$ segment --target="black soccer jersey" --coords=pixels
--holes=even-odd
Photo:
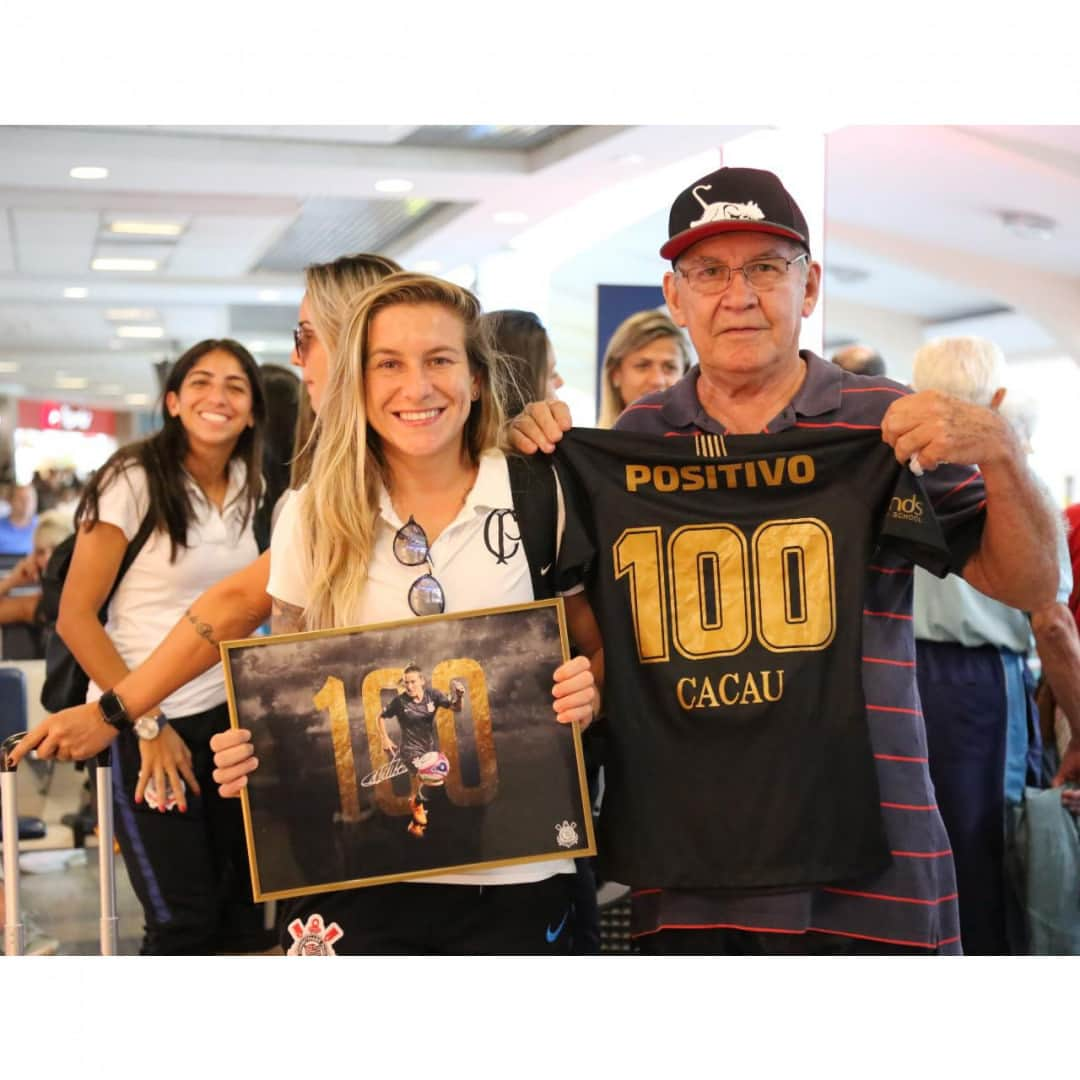
[[[390,701],[381,714],[383,718],[397,718],[401,733],[399,751],[401,758],[410,765],[417,758],[438,748],[435,724],[436,708],[450,708],[451,698],[437,689],[426,688],[420,701],[414,701],[405,691]]]
[[[920,481],[899,466],[877,431],[795,431],[762,437],[703,435],[669,438],[576,429],[565,435],[555,455],[570,510],[559,569],[590,565],[591,593],[605,642],[605,702],[609,744],[599,842],[606,876],[616,880],[677,888],[784,888],[839,881],[878,871],[889,862],[860,684],[861,620],[866,565],[877,544],[889,546],[940,574],[953,567]]]

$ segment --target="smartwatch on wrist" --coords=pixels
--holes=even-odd
[[[143,716],[133,723],[122,700],[114,690],[107,690],[100,696],[98,703],[100,712],[104,721],[120,731],[132,728],[139,739],[150,740],[156,738],[160,732],[162,717]]]

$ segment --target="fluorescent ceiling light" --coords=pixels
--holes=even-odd
[[[13,361],[0,361],[0,373],[7,374],[14,373],[19,370],[19,366],[17,362]]]
[[[387,178],[376,181],[374,185],[375,190],[384,193],[405,193],[411,191],[415,186],[413,181],[402,178]]]
[[[125,403],[135,406],[139,406],[148,404],[150,400],[149,396],[145,394],[135,393],[125,395],[124,399]]]
[[[97,392],[106,396],[118,396],[123,394],[123,387],[118,384],[102,384],[97,387]]]
[[[107,168],[99,166],[77,166],[70,169],[69,176],[72,178],[82,180],[96,180],[108,178],[109,172]]]
[[[442,268],[442,264],[438,260],[428,259],[419,261],[414,265],[415,272],[433,275],[438,273]]]
[[[84,287],[70,287],[63,290],[63,297],[70,299],[82,299],[88,297],[88,289]]]
[[[117,337],[133,339],[161,339],[164,335],[164,331],[162,327],[158,326],[120,326],[116,328]]]
[[[261,340],[257,340],[246,343],[248,350],[253,353],[260,352],[268,349],[268,345],[266,341]]]
[[[281,294],[279,290],[273,289],[260,289],[257,294],[258,300],[264,302],[275,302],[281,299]]]
[[[91,269],[101,271],[125,271],[148,272],[158,269],[158,261],[154,259],[142,258],[99,258],[92,259]]]
[[[509,211],[500,211],[493,214],[493,219],[497,224],[514,225],[518,225],[527,223],[529,219],[529,215],[521,211],[507,210]]]
[[[116,234],[141,236],[174,237],[179,236],[182,232],[184,227],[181,223],[167,222],[113,221],[107,227],[109,232]]]
[[[157,321],[160,317],[154,309],[130,308],[113,308],[106,310],[105,316],[109,321],[120,322],[136,322]]]
[[[54,385],[59,389],[78,390],[84,389],[88,386],[89,380],[84,377],[76,377],[57,374],[54,381]]]

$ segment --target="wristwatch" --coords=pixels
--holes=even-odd
[[[135,733],[140,739],[151,740],[157,737],[164,722],[164,716],[143,716],[133,723],[122,700],[114,690],[107,690],[99,698],[98,704],[103,720],[120,731],[133,728]]]

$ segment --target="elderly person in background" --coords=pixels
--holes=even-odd
[[[1004,866],[1006,806],[1021,801],[1026,779],[1038,787],[1040,780],[1032,680],[1025,662],[1033,635],[1047,679],[1072,723],[1072,739],[1054,783],[1080,777],[1080,640],[1065,602],[1073,585],[1063,536],[1059,538],[1060,585],[1056,599],[1027,613],[993,600],[956,577],[937,579],[916,567],[914,608],[919,690],[927,729],[930,768],[939,806],[949,834],[957,873],[962,942],[966,954],[998,955],[1020,949],[1018,914],[1011,905]],[[989,341],[972,337],[939,338],[922,347],[914,358],[912,386],[918,391],[937,390],[976,404],[999,409],[1012,425],[1025,449],[1029,449],[1033,415],[1030,402],[1005,402],[1006,364],[999,348]]]

